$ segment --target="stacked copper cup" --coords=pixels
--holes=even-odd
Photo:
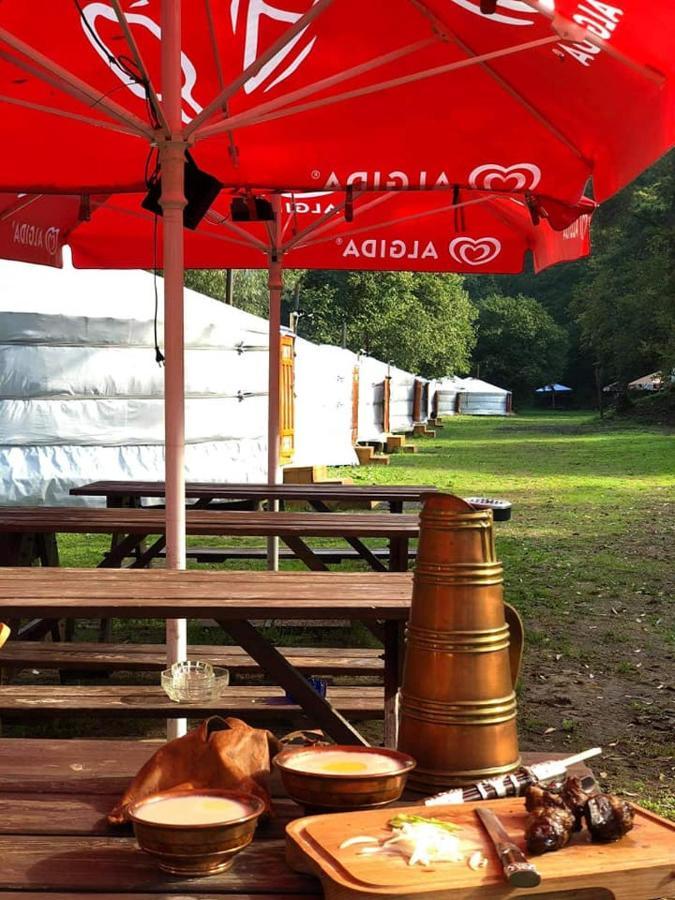
[[[413,756],[419,764],[408,780],[411,788],[429,792],[511,772],[520,765],[516,726],[516,702],[509,658],[509,630],[505,620],[502,565],[496,560],[491,509],[478,511],[458,497],[438,493],[424,498],[400,703],[399,749]]]

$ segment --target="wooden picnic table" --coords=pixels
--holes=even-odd
[[[389,541],[389,569],[393,571],[407,570],[409,541],[419,534],[418,516],[369,513],[264,512],[191,509],[186,512],[186,533],[190,535],[279,537],[301,561],[314,571],[326,571],[328,567],[306,542],[305,538],[343,538],[357,551],[359,557],[376,571],[386,571],[387,567],[364,542],[363,538],[383,538]],[[99,564],[101,568],[120,567],[128,555],[134,555],[132,567],[146,567],[165,547],[165,510],[157,508],[17,507],[0,507],[0,565],[31,564],[34,554],[26,551],[25,535],[32,544],[40,537],[45,550],[42,564],[59,565],[54,536],[59,533],[98,533],[123,535]],[[153,535],[161,535],[148,546],[144,543]]]
[[[193,507],[205,508],[226,501],[252,501],[307,502],[315,511],[328,512],[330,503],[387,503],[391,513],[403,513],[404,503],[420,503],[425,493],[437,491],[434,486],[422,485],[339,484],[329,482],[304,484],[231,483],[187,482],[185,490],[185,497],[195,501]],[[127,506],[140,505],[144,498],[165,498],[165,483],[161,481],[141,481],[101,480],[70,489],[72,496],[105,497],[108,506]],[[506,501],[485,498],[473,503],[478,509],[487,506],[493,509],[495,521],[510,518],[511,504]]]
[[[328,503],[343,502],[380,502],[387,503],[391,512],[401,513],[405,502],[419,503],[423,494],[436,490],[429,486],[378,485],[322,483],[302,484],[228,483],[187,482],[185,494],[187,498],[195,501],[194,506],[204,508],[222,501],[299,501],[309,503],[316,511],[329,512]],[[72,496],[100,497],[105,495],[108,506],[131,505],[145,498],[165,498],[165,483],[161,481],[97,481],[69,490]]]
[[[142,570],[23,568],[0,568],[0,620],[8,621],[24,617],[44,617],[47,622],[69,617],[158,618],[213,618],[302,709],[309,718],[340,743],[366,743],[354,726],[326,700],[312,689],[301,672],[258,631],[250,620],[271,619],[282,621],[346,618],[364,623],[384,644],[384,713],[385,740],[392,746],[396,733],[396,697],[401,677],[404,626],[408,616],[413,580],[409,573],[383,573],[245,572],[192,570],[182,571],[160,569]],[[222,698],[222,708],[227,708],[227,693]],[[0,687],[0,692],[11,693],[12,688]]]
[[[318,900],[323,896],[319,881],[292,871],[285,862],[283,832],[286,823],[305,812],[285,796],[279,780],[273,776],[271,787],[277,818],[258,827],[253,843],[238,856],[231,871],[201,879],[185,879],[163,874],[149,856],[138,850],[130,826],[110,827],[105,818],[139,768],[160,745],[162,741],[0,739],[0,900],[130,900],[204,900],[221,897],[231,900]],[[526,764],[542,760],[543,754],[523,754]],[[419,803],[419,795],[407,795],[406,803]],[[582,891],[578,899],[594,896],[598,893]]]

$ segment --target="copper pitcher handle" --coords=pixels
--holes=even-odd
[[[521,668],[525,637],[523,622],[517,610],[509,604],[505,602],[505,620],[509,627],[509,657],[513,688],[515,689],[519,676]]]

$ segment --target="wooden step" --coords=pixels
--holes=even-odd
[[[33,721],[37,716],[92,715],[109,717],[122,716],[155,717],[202,717],[218,713],[223,715],[240,717],[251,724],[280,717],[298,719],[304,715],[300,707],[288,701],[282,689],[270,686],[230,686],[224,689],[220,699],[199,703],[178,704],[170,700],[160,686],[117,685],[95,686],[77,686],[11,685],[0,687],[0,716],[29,716]],[[351,720],[383,718],[384,688],[358,685],[329,687],[327,697],[336,709]]]
[[[326,465],[317,465],[313,466],[292,466],[283,468],[283,480],[285,484],[308,484],[331,481],[328,477],[328,471]]]
[[[355,449],[359,461],[359,465],[389,465],[390,459],[387,455],[376,453],[375,448],[370,445],[366,445],[364,446],[356,446]]]
[[[413,426],[413,435],[416,437],[435,437],[436,433],[433,429],[429,429],[426,423],[418,423]]]
[[[386,443],[386,453],[392,453],[400,451],[406,445],[406,436],[403,434],[391,434],[387,436]]]
[[[86,642],[66,642],[10,641],[3,649],[0,661],[1,667],[72,670],[92,670],[145,671],[160,670],[166,668],[166,647],[162,644],[125,644]],[[383,672],[382,650],[374,648],[352,649],[336,648],[279,648],[292,665],[309,674],[326,675],[377,675]],[[188,659],[210,662],[215,665],[222,666],[237,674],[259,674],[259,668],[253,659],[241,648],[233,646],[211,645],[190,646],[188,653]]]

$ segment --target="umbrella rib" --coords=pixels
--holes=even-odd
[[[204,0],[205,10],[208,24],[209,38],[215,66],[218,84],[221,91],[225,86],[225,82],[217,39],[214,19],[210,0]]]
[[[396,61],[407,55],[424,49],[437,42],[437,38],[427,38],[374,58],[370,60],[273,99],[215,124],[199,129],[194,137],[198,140],[209,137],[214,134],[257,123],[260,117],[281,107],[287,108],[288,104],[339,84],[344,81],[366,73],[372,70]]]
[[[146,138],[154,138],[152,129],[134,114],[105,96],[71,72],[3,28],[0,28],[0,39],[16,53],[0,50],[0,57],[15,65],[88,106],[100,108],[112,118],[116,119]]]
[[[300,244],[301,239],[312,234],[315,238],[320,235],[333,230],[338,223],[337,218],[330,219],[335,214],[341,211],[346,206],[346,199],[345,202],[331,210],[318,220],[298,234],[295,239],[285,246],[283,250],[287,250]],[[384,193],[372,200],[359,206],[355,205],[354,212],[355,217],[370,209],[383,203],[395,196],[393,192]],[[306,243],[303,239],[302,246],[311,246],[321,241],[313,240]]]
[[[225,236],[208,231],[200,229],[197,232],[201,238],[207,238],[223,242],[234,243],[241,246],[250,247],[251,245],[267,254],[268,249],[262,242],[258,243],[243,231],[243,233],[247,240],[243,241],[230,236]],[[123,215],[135,218],[139,218],[146,221],[149,217],[147,213],[136,210],[129,209],[107,201],[98,202],[92,201],[92,207],[101,208],[119,213]],[[219,217],[219,219],[210,219],[214,224],[221,225],[229,225],[228,221]],[[212,213],[207,213],[207,216],[212,216]]]
[[[16,202],[2,211],[0,214],[0,222],[12,217],[42,198],[45,195],[39,194],[31,194],[24,197],[18,197]]]
[[[286,252],[302,241],[305,237],[314,232],[327,222],[332,219],[345,208],[346,202],[346,197],[343,202],[335,206],[323,214],[315,221],[303,229],[281,247],[282,252]],[[331,227],[334,224],[330,222]]]
[[[318,16],[331,4],[334,0],[315,0],[312,6],[291,26],[286,30],[282,36],[248,66],[242,72],[236,79],[222,89],[210,103],[186,126],[184,133],[187,138],[215,114],[223,111],[223,105],[234,94],[251,78],[255,76],[271,59],[281,51]]]
[[[212,214],[209,220],[228,229],[242,237],[248,246],[252,246],[257,249],[265,253],[269,253],[269,246],[262,241],[255,238],[244,230],[227,219],[217,214]],[[201,234],[207,232],[198,232]]]
[[[144,61],[125,15],[118,0],[110,0],[120,27],[137,66],[144,80],[144,86],[148,94],[148,98],[166,135],[170,136],[170,129],[157,94]]]
[[[514,87],[488,63],[484,62],[480,65],[488,75],[520,104],[538,121],[548,129],[554,137],[564,144],[579,158],[591,168],[592,164],[575,144],[519,91]],[[427,7],[426,0],[410,0],[425,15],[431,19],[435,27],[470,57],[477,57],[477,53]]]
[[[136,137],[141,137],[137,131],[127,127],[103,120],[96,119],[72,112],[39,104],[5,95],[0,95],[0,102],[23,107],[32,110],[74,120],[92,126],[106,129]]]
[[[613,45],[591,31],[587,27],[578,24],[550,7],[542,0],[525,0],[526,3],[536,11],[551,21],[552,27],[557,33],[558,42],[567,43],[578,43],[584,40],[595,46],[617,61],[639,73],[648,79],[661,85],[666,81],[666,74],[652,67],[643,65],[619,50]]]
[[[350,237],[364,232],[388,227],[409,221],[416,220],[445,212],[451,212],[457,209],[479,204],[498,199],[496,195],[489,195],[489,196],[477,198],[460,203],[439,207],[432,210],[427,210],[394,219],[390,219],[340,233],[339,237]],[[334,239],[332,235],[308,242],[305,246],[311,246]],[[396,195],[394,191],[384,196],[391,197]],[[363,207],[361,211],[365,211]]]
[[[403,86],[470,67],[493,59],[497,59],[558,42],[560,37],[553,35],[547,37],[501,49],[477,56],[434,67],[348,91],[278,110],[256,117],[254,121],[247,121],[250,113],[244,113],[201,130],[196,137],[201,138],[208,137],[233,128],[248,125],[258,124],[280,118],[294,115],[375,93]]]

